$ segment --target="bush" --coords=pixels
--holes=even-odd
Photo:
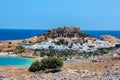
[[[53,57],[44,59],[41,61],[42,65],[48,69],[58,69],[62,67],[63,65],[63,61],[61,59]]]
[[[62,39],[57,42],[54,43],[57,45],[68,45],[69,42],[64,40],[65,39]]]
[[[40,71],[41,69],[41,63],[38,61],[36,61],[32,63],[28,70],[28,71],[33,72]]]
[[[28,70],[32,72],[41,71],[45,71],[51,69],[58,69],[62,67],[63,65],[63,60],[62,60],[58,58],[52,57],[50,58],[42,59],[41,62],[37,61],[36,61],[33,63],[32,64],[29,68]]]
[[[19,46],[16,47],[15,51],[18,51],[16,52],[21,53],[25,51],[25,48],[19,45]]]
[[[120,48],[120,44],[116,44],[115,47],[116,48]]]

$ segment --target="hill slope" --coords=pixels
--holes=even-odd
[[[44,36],[52,38],[61,37],[68,37],[69,38],[74,37],[78,37],[78,38],[82,37],[86,37],[90,36],[86,34],[81,31],[80,28],[74,27],[64,27],[62,28],[52,29],[47,32],[43,34]]]

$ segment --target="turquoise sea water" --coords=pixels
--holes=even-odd
[[[11,57],[5,56],[1,56],[0,59],[0,66],[30,66],[32,63],[33,61],[34,63],[35,59],[26,58],[18,57]]]

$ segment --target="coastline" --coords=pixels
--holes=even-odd
[[[16,67],[14,66],[19,67],[29,67],[33,62],[37,60],[36,58],[27,58],[16,56],[10,56],[6,55],[8,56],[0,56],[0,62],[1,60],[0,66],[4,67],[11,66],[11,67],[13,66]],[[4,61],[3,62],[3,60],[4,60]]]
[[[7,54],[8,56],[12,55],[12,53],[9,55],[7,52],[11,51],[14,52],[13,55],[15,54],[18,56],[12,56],[10,57],[15,57],[19,58],[26,59],[26,58],[32,61],[35,60],[40,60],[43,58],[50,57],[54,55],[55,57],[54,51],[55,49],[55,53],[59,54],[61,55],[57,55],[60,58],[64,60],[65,60],[60,72],[52,73],[53,72],[45,73],[33,73],[28,71],[29,66],[28,65],[26,66],[19,64],[18,66],[14,65],[0,66],[0,71],[1,71],[0,75],[2,75],[2,78],[16,79],[17,80],[19,79],[24,80],[34,80],[38,79],[42,80],[46,79],[51,80],[73,79],[74,80],[87,80],[85,79],[97,80],[103,78],[102,80],[105,80],[106,73],[108,73],[109,71],[110,77],[118,78],[115,76],[111,74],[115,74],[117,70],[119,73],[120,69],[119,68],[117,69],[116,67],[120,66],[120,64],[116,64],[119,63],[120,63],[119,58],[120,57],[119,55],[120,49],[118,48],[113,49],[119,42],[119,40],[118,39],[114,37],[109,35],[105,36],[102,36],[101,39],[97,39],[92,37],[89,37],[85,34],[81,33],[81,31],[76,28],[72,27],[74,28],[61,28],[55,30],[56,34],[58,37],[57,38],[53,38],[54,36],[53,34],[54,30],[52,30],[47,33],[43,36],[35,36],[31,38],[23,40],[18,41],[16,40],[2,42],[4,43],[4,47],[2,44],[1,48],[1,52],[3,51],[2,55],[3,54]],[[78,35],[71,34],[76,31],[78,32],[75,33],[80,34]],[[60,31],[64,31],[66,33],[59,33]],[[16,60],[12,60],[16,63],[18,61]],[[21,44],[28,44],[23,46]],[[47,36],[51,36],[50,38]],[[48,54],[46,57],[46,53]],[[67,53],[67,55],[65,54],[63,53]],[[7,60],[5,61],[9,61],[11,60]],[[119,75],[120,73],[116,74]],[[49,54],[52,53],[52,55]],[[25,64],[27,63],[26,61]],[[66,31],[67,29],[67,33]],[[58,34],[57,32],[58,30]],[[90,53],[89,51],[90,49]],[[94,51],[95,49],[95,53]]]
[[[38,56],[33,56],[34,53],[38,54],[38,53],[40,54],[41,52],[35,53],[38,52],[34,50],[45,49],[49,49],[50,46],[55,47],[52,49],[61,50],[80,50],[82,52],[87,51],[85,52],[93,51],[100,48],[104,48],[115,47],[116,44],[120,42],[120,40],[119,40],[115,37],[107,35],[106,36],[102,36],[101,39],[97,39],[93,37],[91,37],[83,33],[80,29],[81,28],[71,27],[63,27],[65,28],[60,28],[51,30],[44,34],[40,36],[34,36],[30,38],[21,40],[9,40],[1,42],[0,43],[0,53],[1,51],[0,55],[5,55],[10,54],[12,56],[18,56],[30,58],[35,58]],[[62,40],[61,39],[68,42],[69,44],[67,45],[63,44],[59,45],[55,44],[60,41],[58,40]],[[50,38],[47,37],[51,35],[52,35],[54,31],[55,30],[56,30],[56,34],[58,37],[54,39]],[[80,37],[78,37],[78,34],[77,37],[74,37],[76,36],[72,34],[75,32],[80,35]],[[18,48],[18,49],[22,49],[23,54],[17,50],[18,51],[14,51]],[[31,44],[31,46],[27,45],[23,46],[20,44]],[[65,32],[61,34],[58,32],[61,31],[60,30]],[[70,37],[69,31],[71,32],[71,36]],[[66,35],[69,35],[69,37],[66,37]],[[84,38],[80,38],[82,36]],[[71,47],[71,48],[68,47],[72,46]],[[10,52],[11,50],[11,54]],[[112,41],[114,42],[111,42]],[[13,53],[15,54],[12,54]]]
[[[94,62],[90,59],[86,60],[84,60],[76,62],[69,63],[65,63],[61,70],[62,70],[62,71],[55,73],[32,73],[28,71],[28,67],[24,66],[4,66],[6,67],[0,66],[0,71],[3,73],[0,73],[4,78],[2,79],[10,78],[8,79],[12,79],[14,80],[14,79],[18,80],[19,79],[24,80],[28,79],[26,80],[34,80],[38,79],[42,80],[45,79],[54,80],[52,79],[58,80],[59,78],[59,80],[63,79],[63,80],[65,79],[80,80],[78,79],[82,80],[86,80],[91,79],[89,80],[94,80],[103,79],[101,80],[109,79],[113,79],[117,80],[119,78],[120,74],[120,70],[119,65],[120,67],[120,61],[115,59],[111,59],[113,58],[111,57],[113,53],[109,53],[111,54],[106,54],[102,56],[104,57],[98,56],[97,55],[98,59],[98,61]],[[118,52],[120,51],[120,49],[117,51]],[[114,50],[114,54],[117,54],[115,53],[116,51],[115,52]],[[95,59],[96,59],[96,57],[92,58]]]
[[[0,56],[19,56],[17,55],[13,52],[0,52]]]

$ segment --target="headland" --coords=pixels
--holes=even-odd
[[[34,58],[43,58],[55,56],[64,60],[64,64],[60,72],[54,73],[32,73],[28,71],[28,67],[14,66],[1,66],[0,68],[1,74],[0,72],[1,78],[1,79],[26,80],[34,80],[38,79],[43,80],[43,79],[56,80],[60,79],[59,80],[63,79],[64,80],[68,79],[75,80],[89,80],[87,79],[94,80],[98,80],[113,79],[118,80],[116,79],[120,78],[120,59],[120,48],[119,50],[120,44],[120,40],[114,37],[109,35],[106,35],[100,36],[99,40],[98,38],[91,37],[91,36],[84,33],[78,28],[73,26],[71,27],[63,27],[55,29],[52,29],[45,33],[41,35],[37,35],[31,38],[26,39],[22,40],[12,40],[4,41],[0,42],[0,53],[1,55],[8,54],[8,55],[13,54],[21,57]]]

